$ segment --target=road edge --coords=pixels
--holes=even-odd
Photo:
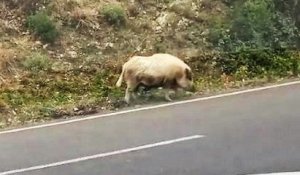
[[[36,129],[38,129],[55,126],[68,124],[90,120],[121,115],[136,112],[155,109],[184,104],[196,102],[209,100],[214,99],[227,97],[232,96],[249,93],[255,92],[272,89],[289,86],[300,84],[300,80],[296,80],[296,81],[289,82],[272,85],[243,90],[226,93],[215,95],[210,96],[191,99],[168,103],[161,104],[150,106],[126,110],[104,114],[100,114],[89,116],[83,118],[69,119],[64,121],[60,121],[51,123],[36,125],[34,126],[24,127],[13,129],[9,129],[1,131],[0,130],[0,135],[25,131]]]

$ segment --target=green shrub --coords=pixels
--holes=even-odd
[[[58,32],[54,23],[50,20],[49,16],[45,13],[43,12],[39,12],[38,14],[32,15],[27,18],[27,25],[31,31],[35,33],[37,35],[45,42],[53,43],[56,39],[58,36]]]
[[[12,91],[9,90],[1,92],[1,97],[6,104],[11,107],[15,107],[20,106],[25,104],[28,98],[28,96],[30,95],[17,91]],[[28,95],[27,97],[26,95],[27,95]]]
[[[272,25],[273,25],[273,14],[274,10],[273,7],[273,3],[269,2],[269,0],[248,0],[241,6],[243,7],[235,7],[234,18],[231,29],[232,34],[236,35],[237,38],[244,42],[249,42],[252,40],[256,42],[259,46],[263,45],[262,40],[263,39],[267,40],[268,38],[267,34],[270,34]]]
[[[39,53],[35,53],[28,57],[22,62],[22,65],[28,70],[34,72],[45,71],[50,69],[52,64],[51,60],[45,55],[43,55]]]
[[[299,38],[300,34],[295,24],[295,19],[287,13],[283,13],[282,10],[279,10],[276,4],[273,0],[246,0],[242,1],[236,0],[226,0],[233,8],[231,16],[231,20],[227,21],[216,21],[212,24],[209,37],[208,39],[221,54],[217,56],[215,68],[226,74],[234,77],[239,80],[244,79],[264,77],[281,77],[299,74],[299,56],[296,56],[292,53],[297,53],[295,50],[297,38]]]
[[[268,75],[276,76],[280,77],[298,74],[299,70],[299,63],[300,59],[292,55],[292,53],[285,50],[241,50],[243,51],[232,53],[223,53],[217,60],[217,66],[225,73],[229,75],[242,75],[243,79],[245,77],[251,78]]]
[[[209,41],[213,43],[216,48],[217,46],[220,50],[234,52],[245,49],[245,48],[258,49],[271,48],[275,49],[280,48],[296,48],[296,42],[299,37],[299,31],[295,24],[295,19],[277,10],[273,0],[245,0],[244,2],[236,1],[233,6],[232,20],[228,24],[221,27],[218,25],[213,26],[210,31]]]
[[[124,10],[121,6],[115,5],[107,5],[102,9],[102,13],[104,16],[104,17],[109,24],[119,26],[125,25],[126,21],[126,15]]]

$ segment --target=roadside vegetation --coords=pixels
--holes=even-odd
[[[0,128],[22,125],[78,115],[90,114],[106,110],[114,110],[124,107],[123,98],[125,89],[119,89],[114,86],[121,70],[121,66],[132,54],[149,55],[159,52],[168,52],[183,59],[193,68],[197,95],[250,86],[260,85],[266,83],[299,76],[300,66],[300,31],[300,16],[299,11],[300,1],[296,0],[183,0],[165,0],[153,1],[147,0],[123,1],[61,0],[43,1],[31,0],[24,2],[19,0],[9,1],[0,1]],[[158,97],[145,95],[150,100]],[[149,101],[144,99],[142,103]]]

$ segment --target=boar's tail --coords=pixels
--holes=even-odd
[[[122,70],[122,71],[116,84],[117,87],[121,87],[124,75],[124,72],[125,70],[123,65]]]

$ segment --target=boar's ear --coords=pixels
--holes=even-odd
[[[191,70],[190,70],[186,68],[185,71],[186,77],[188,80],[192,80],[192,74]]]

